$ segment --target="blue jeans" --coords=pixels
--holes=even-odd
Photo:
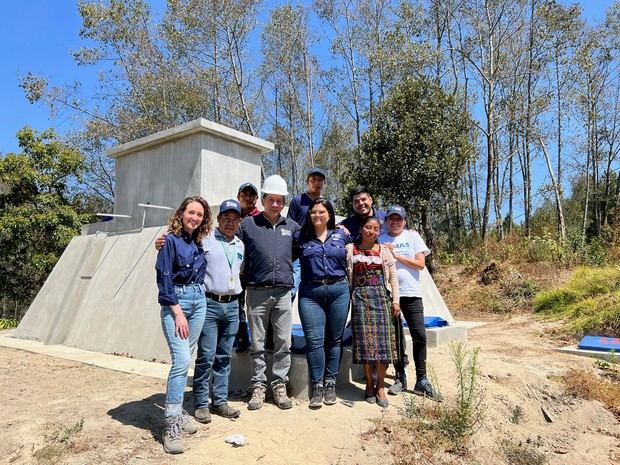
[[[207,307],[205,320],[198,343],[198,350],[194,373],[193,386],[194,403],[196,408],[203,408],[209,406],[209,384],[212,384],[211,396],[213,406],[219,406],[228,402],[228,383],[231,367],[231,358],[233,345],[239,324],[239,302],[236,300],[223,304],[207,297]]]
[[[172,363],[167,382],[165,416],[176,416],[181,414],[184,392],[187,382],[187,376],[191,361],[191,357],[204,324],[206,308],[204,284],[193,284],[182,286],[175,286],[175,291],[177,295],[179,304],[188,322],[189,330],[189,339],[182,339],[176,335],[175,318],[169,306],[161,306],[161,316],[162,328],[170,351]]]
[[[306,341],[306,352],[312,384],[335,383],[340,366],[342,338],[349,309],[350,296],[348,283],[346,279],[332,284],[324,284],[302,283],[300,287],[299,313]]]

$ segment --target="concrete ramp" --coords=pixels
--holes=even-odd
[[[39,340],[47,344],[61,344],[99,352],[125,354],[144,360],[169,360],[169,354],[161,328],[154,267],[156,258],[156,252],[153,245],[155,238],[161,234],[163,227],[152,227],[136,232],[112,235],[101,234],[77,237],[72,240],[22,320],[15,333],[15,337]]]
[[[451,326],[455,321],[427,268],[424,268],[420,274],[420,286],[422,290],[422,295],[424,307],[424,312],[426,316],[438,316],[449,322]]]

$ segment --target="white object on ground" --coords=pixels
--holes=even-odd
[[[244,446],[247,442],[247,440],[245,436],[241,434],[234,434],[225,438],[225,442],[234,445],[232,446],[240,447]]]

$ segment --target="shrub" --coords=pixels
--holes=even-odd
[[[596,400],[602,403],[608,409],[620,420],[620,384],[599,377],[595,373],[583,370],[571,369],[563,378],[563,380],[567,393],[575,397],[590,400]]]
[[[452,445],[453,450],[460,451],[466,449],[467,444],[482,422],[484,411],[484,400],[485,392],[480,377],[480,368],[478,360],[479,348],[469,350],[463,342],[450,344],[450,354],[456,370],[457,390],[456,398],[441,408],[438,429],[446,436]]]
[[[542,465],[548,462],[548,460],[544,453],[539,452],[535,448],[528,444],[525,444],[521,442],[517,443],[510,440],[504,440],[501,444],[501,449],[509,465]]]

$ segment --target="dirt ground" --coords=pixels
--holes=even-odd
[[[363,402],[362,385],[339,386],[339,399],[353,401],[352,407],[342,403],[312,411],[300,400],[290,411],[280,411],[272,403],[255,412],[247,411],[243,398],[231,402],[243,411],[237,422],[215,417],[212,423],[201,427],[198,433],[185,441],[189,450],[180,456],[168,456],[159,444],[165,381],[126,374],[73,362],[6,348],[0,348],[0,403],[4,411],[0,419],[0,435],[3,447],[0,463],[15,464],[266,464],[394,464],[391,447],[367,432],[380,422],[397,419],[403,396],[393,397],[387,412]],[[554,352],[543,335],[543,325],[527,315],[496,320],[470,331],[469,346],[479,347],[482,378],[486,392],[484,424],[473,439],[471,456],[482,465],[507,463],[498,445],[505,439],[530,445],[546,455],[551,465],[620,464],[620,424],[599,402],[579,400],[566,395],[559,378],[571,368],[593,369],[593,360]],[[455,394],[453,365],[450,360],[448,347],[429,351],[429,360],[437,376],[443,394],[448,399]],[[246,436],[249,444],[235,448],[223,441],[235,432]],[[516,408],[521,412],[518,423],[513,421]],[[189,393],[186,406],[192,405]],[[544,419],[543,408],[551,422]]]

